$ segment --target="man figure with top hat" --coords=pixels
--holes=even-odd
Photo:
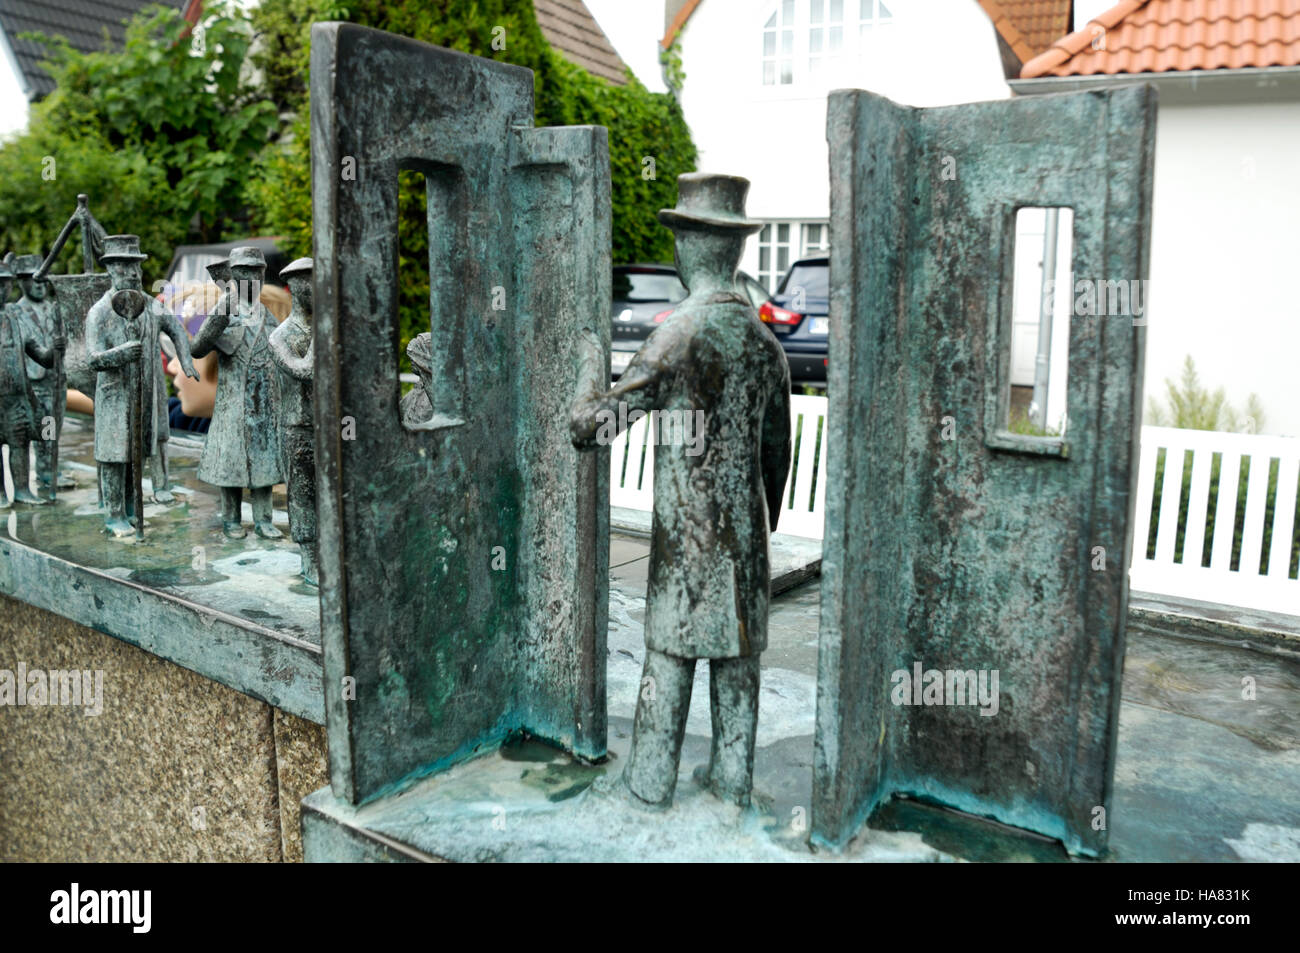
[[[607,390],[608,366],[593,332],[583,359],[587,390],[575,402],[571,422],[572,441],[581,450],[612,442],[628,410],[683,412],[691,420],[703,413],[704,442],[658,438],[655,454],[655,493],[645,629],[646,657],[629,758],[621,780],[637,804],[664,808],[672,802],[697,659],[709,659],[713,737],[709,764],[695,778],[718,798],[741,806],[749,804],[757,720],[760,653],[766,648],[769,599],[769,530],[776,527],[790,461],[790,374],[783,351],[734,282],[746,238],[760,227],[743,214],[749,182],[740,177],[695,173],[680,176],[678,207],[659,211],[659,220],[675,232],[675,264],[689,294],[644,343],[617,384]]]
[[[127,487],[142,475],[130,473],[132,388],[138,387],[142,453],[151,463],[154,500],[165,503],[175,499],[168,487],[166,445],[169,435],[165,377],[160,356],[160,333],[170,338],[186,376],[199,379],[192,363],[188,336],[178,318],[142,289],[141,262],[149,257],[140,252],[137,235],[106,235],[100,260],[111,277],[111,288],[91,307],[86,320],[87,364],[96,372],[94,457],[100,465],[107,531],[120,538],[133,532],[127,511]],[[125,292],[142,307],[135,317],[117,312],[114,306],[115,295]],[[143,513],[134,513],[135,520],[143,519]]]
[[[29,481],[29,444],[40,436],[36,397],[26,363],[32,360],[47,370],[54,365],[57,350],[62,349],[66,343],[61,337],[53,336],[49,346],[43,344],[17,304],[6,304],[14,274],[7,262],[0,262],[0,444],[9,447],[9,465],[14,487],[14,502],[40,504],[47,501],[31,492]],[[0,489],[0,506],[9,506]]]
[[[247,532],[241,521],[242,490],[251,489],[254,530],[259,537],[276,540],[284,535],[272,524],[271,488],[281,481],[281,460],[276,417],[277,391],[270,339],[277,322],[259,298],[265,272],[265,260],[260,250],[247,245],[232,249],[229,260],[231,278],[229,290],[204,323],[194,341],[191,353],[200,358],[215,349],[218,353],[218,380],[212,421],[198,471],[199,478],[222,489],[223,530],[229,538],[243,538]]]
[[[292,299],[292,308],[288,318],[273,331],[270,337],[272,357],[280,373],[278,421],[287,491],[291,538],[299,545],[302,557],[302,577],[311,585],[318,585],[316,549],[317,539],[314,427],[312,392],[314,352],[312,334],[312,258],[299,258],[283,268],[279,277],[288,283]]]
[[[61,432],[67,393],[55,393],[59,376],[53,367],[48,369],[30,358],[27,362],[27,371],[37,403],[36,410],[38,429],[33,435],[36,452],[37,485],[48,491],[52,480],[59,478],[53,473],[55,445]],[[20,310],[29,334],[44,347],[52,347],[57,318],[54,301],[49,297],[50,285],[44,278],[34,278],[43,260],[39,254],[26,254],[15,257],[13,270],[21,285],[22,295],[14,307]],[[60,480],[60,486],[67,487],[72,483],[65,477]]]

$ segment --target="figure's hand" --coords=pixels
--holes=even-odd
[[[135,340],[122,345],[116,349],[121,356],[124,364],[138,360],[142,349],[141,341]]]
[[[200,381],[200,376],[194,367],[192,360],[188,356],[181,360],[182,369],[187,376],[196,381]]]
[[[54,349],[61,352],[66,351],[67,340],[66,335],[60,326],[54,333],[52,342]]]

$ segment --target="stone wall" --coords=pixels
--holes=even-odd
[[[11,598],[0,596],[0,670],[79,670],[102,671],[102,713],[87,715],[87,706],[0,704],[0,861],[301,861],[299,801],[328,782],[324,728],[254,699],[119,640]]]

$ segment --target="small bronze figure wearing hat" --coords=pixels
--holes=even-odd
[[[199,358],[215,349],[218,353],[218,379],[213,416],[198,472],[199,479],[221,488],[223,531],[230,538],[243,538],[247,532],[241,521],[242,490],[251,489],[254,530],[259,537],[276,540],[284,535],[273,524],[271,488],[281,481],[281,457],[276,416],[277,390],[270,337],[278,324],[259,298],[265,274],[265,260],[259,248],[241,245],[230,252],[230,290],[210,313],[193,342],[192,353]]]
[[[277,413],[287,490],[291,538],[299,545],[302,557],[302,576],[311,585],[318,585],[316,494],[313,397],[314,351],[312,333],[312,259],[300,257],[281,270],[280,278],[288,283],[292,299],[291,314],[270,335],[272,356],[280,374],[280,389]]]
[[[709,765],[696,776],[717,797],[740,806],[749,804],[757,721],[760,653],[766,648],[769,599],[769,529],[775,529],[790,462],[790,373],[783,351],[734,282],[746,238],[761,226],[744,218],[744,203],[749,183],[740,177],[694,173],[680,176],[678,207],[659,212],[660,221],[674,230],[676,267],[689,294],[647,339],[615,386],[607,390],[608,368],[598,342],[591,336],[583,364],[588,389],[574,404],[571,426],[574,445],[583,450],[611,441],[628,410],[682,412],[703,422],[703,441],[656,435],[654,511],[645,626],[646,656],[642,691],[638,698],[631,749],[622,780],[637,803],[663,807],[672,803],[697,659],[709,659],[713,737]]]
[[[165,334],[173,343],[186,376],[198,380],[190,355],[189,338],[179,318],[142,290],[141,262],[149,257],[140,252],[137,235],[113,235],[104,237],[101,259],[109,274],[112,288],[92,306],[86,317],[87,363],[96,373],[94,458],[100,463],[107,531],[120,538],[132,534],[131,516],[137,521],[136,529],[142,529],[143,514],[137,505],[144,458],[150,459],[154,500],[165,503],[174,499],[168,487],[166,445],[169,435],[166,383],[160,352],[160,335]],[[137,489],[128,502],[128,485]]]
[[[36,475],[42,496],[48,496],[52,481],[58,480],[58,486],[65,488],[76,485],[67,476],[59,477],[54,474],[57,442],[61,433],[67,394],[59,385],[61,376],[57,367],[47,368],[29,358],[27,369],[37,403],[36,414],[40,430],[33,435],[36,453]],[[50,295],[50,285],[44,277],[36,277],[43,260],[39,254],[18,255],[14,263],[14,273],[21,283],[22,295],[14,307],[20,309],[29,333],[43,346],[52,348],[57,320],[55,303]]]
[[[14,502],[40,504],[47,501],[31,492],[29,477],[29,444],[40,437],[38,405],[27,366],[29,359],[46,369],[53,367],[56,355],[66,344],[57,328],[49,345],[43,344],[17,304],[4,304],[8,299],[14,274],[7,263],[0,263],[0,444],[9,446],[9,465],[14,487]],[[0,490],[0,506],[8,504]]]

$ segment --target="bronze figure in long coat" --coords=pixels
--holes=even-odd
[[[743,216],[747,179],[694,173],[679,178],[679,207],[660,212],[660,220],[675,230],[678,271],[690,293],[644,343],[614,388],[595,387],[575,403],[571,427],[575,445],[583,449],[610,442],[632,411],[655,411],[654,503],[645,631],[647,690],[639,694],[631,753],[622,779],[638,801],[662,806],[673,799],[696,659],[709,658],[714,746],[702,782],[721,799],[748,804],[751,785],[759,683],[759,654],[766,648],[769,598],[769,529],[776,526],[790,460],[789,368],[782,349],[733,282],[746,236],[760,227]],[[598,349],[588,359],[588,380],[603,378],[604,364]]]

